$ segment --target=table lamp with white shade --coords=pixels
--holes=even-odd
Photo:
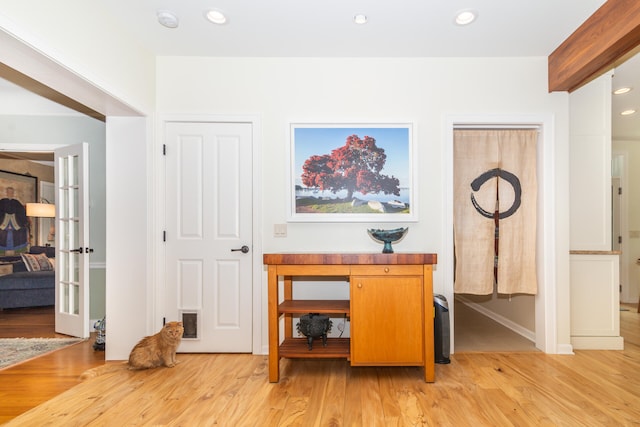
[[[42,199],[42,203],[26,203],[26,216],[30,217],[43,218],[55,218],[56,212],[55,205],[50,203],[46,199]],[[53,240],[55,235],[55,221],[51,221],[49,232],[48,240]]]

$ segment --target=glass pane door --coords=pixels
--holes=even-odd
[[[88,257],[88,171],[87,164],[88,144],[81,144],[56,151],[57,228],[57,241],[56,248],[58,260],[56,274],[56,331],[67,335],[89,337],[88,312],[89,308],[88,299],[88,284],[89,280]]]

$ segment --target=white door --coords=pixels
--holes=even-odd
[[[55,150],[56,228],[55,226],[56,254],[55,327],[56,333],[85,338],[89,337],[89,251],[89,234],[88,193],[89,186],[88,171],[88,143],[77,144]]]
[[[252,352],[252,263],[250,251],[252,246],[252,125],[248,123],[168,122],[165,129],[166,191],[166,321],[182,320],[186,329],[179,352]]]

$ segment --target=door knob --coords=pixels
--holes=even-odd
[[[241,248],[231,249],[232,253],[234,251],[240,251],[245,254],[249,252],[249,247],[247,245],[243,245]]]

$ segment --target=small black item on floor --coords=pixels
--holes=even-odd
[[[93,346],[94,351],[105,351],[105,339],[106,321],[104,316],[102,319],[94,323],[94,328],[97,332],[96,340]]]
[[[434,299],[435,316],[434,319],[434,349],[435,363],[442,364],[450,364],[450,325],[448,304],[446,299],[443,295],[435,294]]]

